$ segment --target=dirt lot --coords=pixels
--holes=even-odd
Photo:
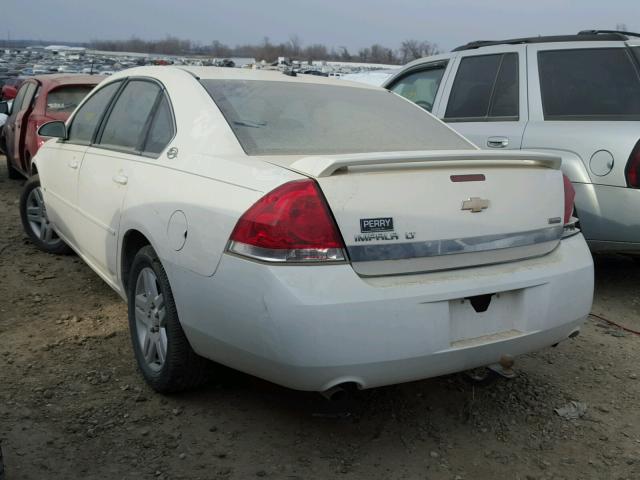
[[[462,374],[361,392],[346,407],[330,406],[316,394],[293,392],[236,372],[198,391],[167,397],[152,393],[137,374],[129,342],[125,304],[76,256],[55,257],[38,252],[25,238],[18,217],[18,197],[22,182],[9,181],[0,157],[0,435],[8,479],[105,479],[146,478],[169,479],[251,478],[304,479],[356,478],[373,479],[640,479],[640,338],[592,318],[577,339],[517,360],[518,377],[510,381],[502,379],[487,386],[471,385]],[[593,312],[640,330],[640,265],[621,257],[596,258],[597,293]],[[553,411],[573,400],[586,403],[587,413],[579,419],[565,420]]]

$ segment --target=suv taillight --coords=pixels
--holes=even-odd
[[[309,179],[289,182],[266,194],[247,210],[238,221],[230,237],[228,251],[259,260],[271,262],[306,262],[345,261],[344,244],[327,204],[315,181]]]
[[[625,177],[627,182],[627,186],[633,188],[640,188],[640,141],[638,141],[635,146],[628,160],[625,170]]]

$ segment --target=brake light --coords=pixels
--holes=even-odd
[[[563,173],[564,193],[564,224],[566,225],[570,222],[573,212],[574,208],[575,194],[575,190],[570,181]]]
[[[640,188],[640,141],[638,141],[633,150],[628,160],[627,165],[625,169],[625,175],[628,187],[635,188]]]
[[[241,255],[265,261],[279,262],[345,261],[344,244],[326,202],[315,181],[309,179],[289,182],[266,194],[244,213],[237,223],[231,235],[228,250]]]

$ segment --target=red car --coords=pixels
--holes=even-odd
[[[31,160],[45,140],[37,135],[37,131],[42,124],[55,120],[65,121],[86,95],[105,77],[93,75],[45,75],[32,77],[22,83],[13,102],[13,106],[0,135],[0,149],[6,154],[9,177],[15,179],[23,176],[27,177],[34,173],[31,169]]]

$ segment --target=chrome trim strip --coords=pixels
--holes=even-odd
[[[285,263],[289,264],[294,263],[303,264],[323,262],[345,263],[345,255],[343,249],[339,248],[315,249],[269,249],[230,240],[227,246],[227,251],[245,257],[251,258],[259,261],[273,263]]]
[[[388,244],[362,245],[350,245],[346,247],[352,262],[358,262],[405,259],[469,253],[503,249],[533,245],[561,239],[564,228],[563,224],[551,227],[515,233],[486,235],[462,238]]]

